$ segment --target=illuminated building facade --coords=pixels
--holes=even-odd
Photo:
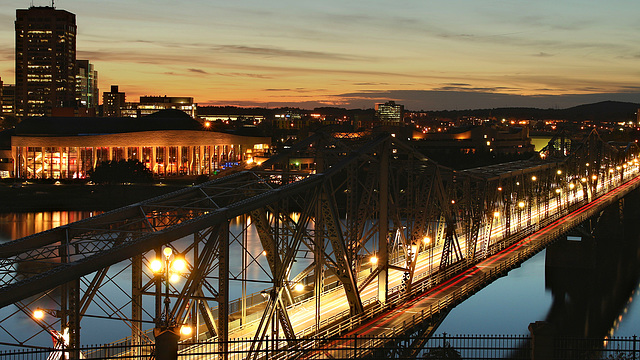
[[[16,39],[15,59],[16,109],[16,115],[22,118],[30,116],[50,116],[52,108],[59,107],[76,107],[76,28],[75,15],[69,12],[51,7],[32,7],[28,9],[16,9],[15,33]]]
[[[2,85],[1,104],[2,110],[2,115],[15,115],[15,85],[10,84]]]
[[[11,139],[11,148],[15,171],[15,177],[27,179],[36,178],[42,179],[49,178],[57,179],[84,178],[101,162],[111,160],[136,159],[142,162],[158,176],[201,175],[210,175],[218,171],[245,161],[252,161],[254,157],[261,156],[270,149],[270,138],[240,136],[203,130],[200,123],[175,110],[155,114],[137,119],[125,118],[113,118],[106,122],[101,118],[30,118],[20,123]]]
[[[397,104],[393,101],[388,102],[383,104],[375,104],[376,117],[380,125],[390,125],[390,126],[403,124],[403,120],[404,106]]]
[[[111,92],[103,92],[103,116],[108,117],[122,117],[122,108],[124,108],[126,96],[124,92],[119,92],[119,88],[118,85],[111,85]]]
[[[121,111],[122,116],[127,117],[139,117],[153,114],[161,110],[166,110],[170,109],[179,110],[194,118],[196,117],[197,104],[194,104],[193,97],[178,97],[156,96],[141,96],[139,103],[126,103],[124,107]]]
[[[93,65],[87,60],[77,60],[76,63],[77,70],[76,75],[76,99],[78,107],[91,109],[94,114],[94,117],[99,104],[98,74]]]
[[[513,154],[520,154],[534,152],[534,147],[529,136],[529,131],[527,127],[498,128],[494,126],[466,126],[468,127],[455,128],[446,132],[430,133],[415,132],[412,140],[422,140],[414,142],[417,148],[425,151],[428,153],[434,151],[446,153],[460,152],[463,153],[475,153],[479,151]]]

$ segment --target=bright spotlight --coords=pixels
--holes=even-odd
[[[172,270],[179,273],[185,270],[186,268],[186,262],[184,259],[178,258],[179,259],[175,259],[172,263]]]
[[[149,266],[152,271],[152,272],[157,273],[161,271],[162,269],[162,261],[158,260],[160,259],[155,259],[153,260],[152,260]]]
[[[186,325],[182,325],[180,329],[180,334],[184,336],[189,336],[192,334],[193,330],[191,326]]]
[[[45,317],[45,312],[44,311],[40,309],[35,309],[37,310],[33,311],[33,316],[34,318],[39,320]]]

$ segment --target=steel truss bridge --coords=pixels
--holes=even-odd
[[[217,343],[219,353],[225,353],[230,342],[245,338],[251,342],[249,354],[258,352],[269,339],[290,339],[292,344],[330,332],[335,337],[353,330],[354,320],[401,303],[487,260],[537,225],[547,223],[570,210],[589,203],[639,176],[639,149],[633,144],[606,143],[594,131],[578,140],[559,134],[534,159],[460,171],[441,166],[390,134],[316,134],[261,164],[221,178],[0,245],[0,333],[15,344],[28,344],[39,333],[68,328],[70,347],[80,347],[80,323],[121,320],[131,332],[120,344],[137,345],[154,343],[149,327],[171,321],[196,328],[189,340]],[[186,259],[188,269],[179,281],[170,284],[149,269],[152,259],[161,258],[165,247],[172,248],[174,256]],[[39,326],[33,334],[18,334],[7,326],[14,317],[27,315]],[[294,164],[301,158],[314,158],[314,168],[299,170]],[[45,308],[53,316],[37,319],[30,316],[36,308]],[[447,312],[438,312],[439,318],[425,319],[423,310],[421,321],[428,321],[432,330]],[[84,330],[99,331],[99,325],[83,326]]]

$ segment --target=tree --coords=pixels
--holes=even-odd
[[[113,160],[101,162],[93,171],[89,172],[89,176],[92,181],[96,183],[119,184],[123,183],[146,182],[152,181],[153,177],[153,173],[144,164],[137,160],[130,159],[126,160],[113,161]]]

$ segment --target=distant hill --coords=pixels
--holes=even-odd
[[[640,104],[635,103],[611,101],[605,101],[596,103],[581,105],[559,111],[566,120],[590,120],[598,122],[603,121],[613,121],[636,120],[637,116],[636,113],[640,107]]]
[[[597,122],[608,121],[622,121],[637,120],[636,113],[640,107],[640,104],[635,103],[612,101],[603,101],[603,102],[581,105],[565,109],[512,108],[503,108],[449,111],[438,111],[430,112],[431,117],[453,118],[453,119],[465,116],[472,116],[485,118],[489,117],[502,118],[511,118],[537,120],[556,119],[554,120],[582,121],[589,120]]]

